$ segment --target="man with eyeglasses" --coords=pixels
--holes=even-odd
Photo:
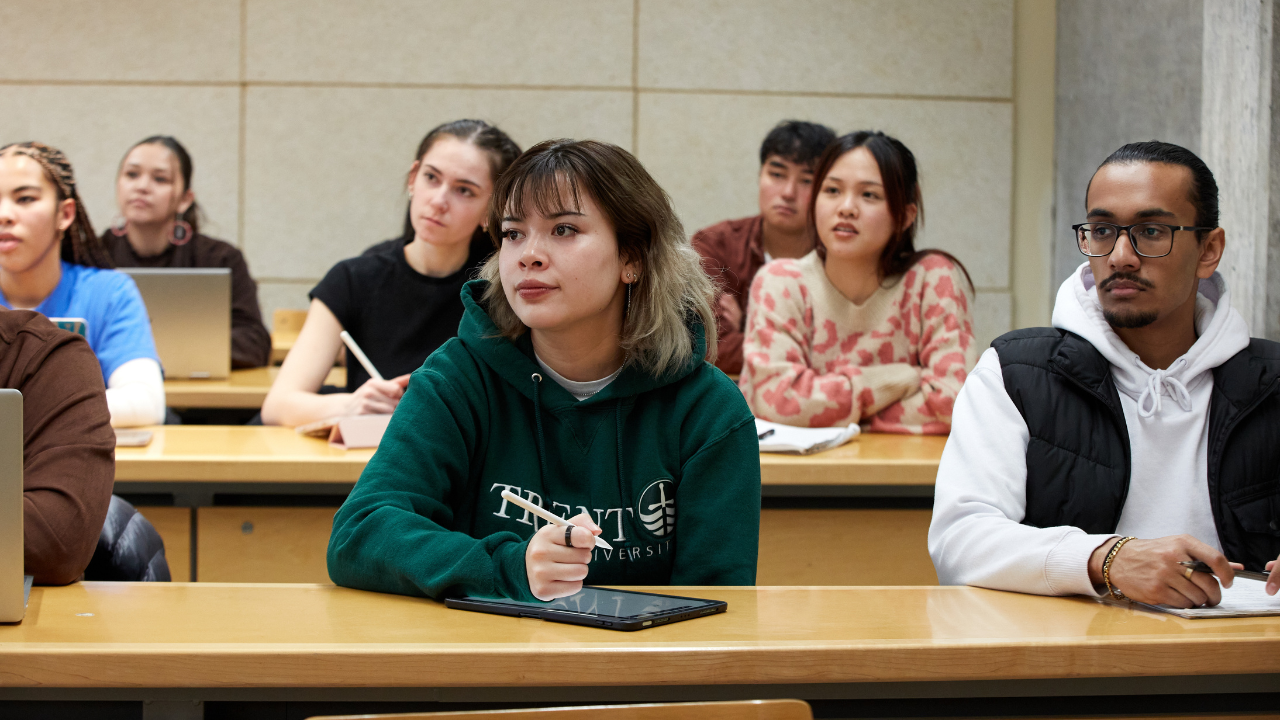
[[[1110,156],[1094,174],[1086,195],[1086,222],[1073,226],[1075,242],[1088,259],[1059,288],[1051,328],[1022,329],[996,339],[969,376],[955,404],[952,431],[938,471],[929,547],[940,581],[1047,595],[1104,595],[1184,608],[1218,604],[1236,569],[1271,571],[1265,592],[1275,595],[1280,579],[1280,467],[1280,344],[1251,338],[1243,318],[1231,307],[1228,289],[1216,269],[1225,247],[1225,231],[1218,226],[1218,191],[1212,173],[1194,153],[1175,145],[1153,141],[1125,145]],[[1197,572],[1181,563],[1205,562],[1214,573]]]

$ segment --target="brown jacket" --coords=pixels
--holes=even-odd
[[[35,312],[0,310],[0,387],[16,389],[23,394],[24,530],[25,573],[33,576],[38,584],[66,584],[74,581],[83,573],[93,554],[106,516],[114,481],[114,439],[100,366],[84,338],[57,328],[47,318]]]
[[[232,368],[262,367],[269,363],[271,348],[271,338],[262,321],[256,286],[242,253],[229,243],[198,234],[189,243],[179,246],[169,244],[161,254],[153,256],[139,256],[125,238],[115,236],[109,230],[101,235],[117,267],[182,268],[227,268],[231,269],[232,325]]]
[[[751,282],[764,263],[763,234],[763,221],[761,215],[725,221],[700,230],[692,239],[693,245],[703,258],[703,267],[717,284],[720,291],[734,297],[743,312],[744,323]],[[742,368],[743,325],[731,326],[718,314],[716,367],[729,374],[739,374]]]

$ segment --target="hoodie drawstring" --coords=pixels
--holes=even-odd
[[[1166,370],[1156,370],[1149,375],[1146,386],[1138,399],[1137,408],[1139,416],[1143,418],[1150,418],[1160,412],[1162,403],[1162,396],[1166,390],[1182,410],[1188,412],[1192,409],[1192,403],[1189,392],[1183,383],[1178,378],[1168,376],[1176,372],[1186,365],[1186,358],[1180,358]]]
[[[620,399],[615,406],[617,454],[617,463],[618,485],[621,501],[624,505],[631,502],[630,488],[625,476],[623,466],[622,425],[623,420],[621,411],[622,403]],[[625,581],[629,574],[629,562],[621,563],[622,576]],[[628,520],[625,510],[620,510],[622,514],[621,519],[633,530],[634,524]]]
[[[530,379],[534,382],[533,396],[535,412],[535,419],[537,446],[540,470],[540,486],[545,487],[547,473],[545,460],[546,454],[540,407],[540,385],[543,379],[540,373],[533,373]]]
[[[543,379],[540,373],[533,373],[530,378],[534,384],[533,397],[535,413],[535,424],[542,486],[545,487],[547,473],[546,468],[546,455],[544,435],[541,417],[540,394],[540,385]],[[618,489],[622,503],[630,503],[630,487],[624,473],[622,435],[622,404],[620,400],[615,406],[617,458]],[[624,581],[629,573],[628,563],[623,563],[621,568]],[[626,511],[622,510],[623,516],[619,519],[631,528],[632,524],[626,517]]]

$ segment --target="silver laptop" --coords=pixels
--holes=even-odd
[[[32,581],[31,576],[24,576],[23,498],[23,402],[21,393],[13,389],[0,389],[0,622],[19,622],[23,619]]]
[[[134,279],[146,305],[159,357],[167,379],[205,378],[226,379],[230,371],[231,343],[231,271],[226,268],[120,268]]]

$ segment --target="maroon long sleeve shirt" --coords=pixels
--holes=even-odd
[[[692,243],[701,256],[704,269],[717,285],[719,293],[731,295],[742,310],[744,323],[748,301],[748,295],[752,280],[764,263],[763,232],[763,218],[758,216],[724,221],[701,230],[693,236]],[[730,325],[717,309],[718,335],[716,367],[729,374],[739,374],[742,368],[743,323]]]
[[[30,311],[0,310],[0,387],[20,390],[23,396],[23,461],[24,549],[25,571],[39,584],[65,584],[75,581],[83,572],[93,555],[106,516],[114,481],[114,438],[99,362],[83,337],[59,329],[42,315]]]

